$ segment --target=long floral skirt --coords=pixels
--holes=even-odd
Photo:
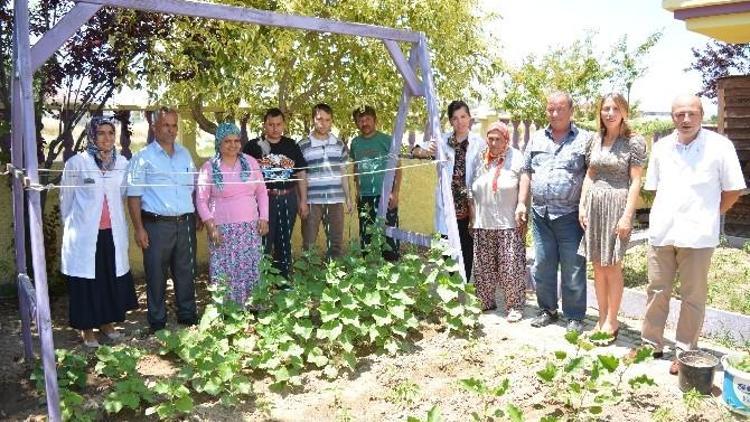
[[[525,303],[526,267],[525,246],[522,238],[517,229],[474,229],[474,280],[477,296],[480,300],[483,310],[496,308],[495,294],[498,287],[503,289],[505,294],[506,312],[512,309],[522,311]]]
[[[210,262],[209,264],[211,283],[225,282],[228,289],[229,298],[240,304],[244,304],[251,294],[253,289],[257,284],[260,278],[259,265],[262,255],[261,237],[258,233],[258,221],[217,225],[222,241],[218,246],[209,241]]]

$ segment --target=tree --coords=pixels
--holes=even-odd
[[[718,94],[717,85],[719,79],[726,76],[750,73],[750,44],[729,44],[714,40],[705,45],[702,49],[696,48],[692,49],[694,60],[688,69],[698,71],[702,76],[702,88],[698,95],[704,96],[715,99]]]
[[[502,75],[503,93],[495,97],[492,102],[496,108],[506,110],[515,119],[534,122],[538,125],[545,121],[546,96],[553,91],[564,91],[570,93],[573,98],[577,117],[588,119],[592,113],[593,108],[591,99],[595,97],[603,83],[610,76],[610,72],[603,64],[594,51],[592,44],[592,35],[590,34],[583,39],[576,40],[571,46],[551,48],[541,58],[530,54],[518,68],[507,67]]]
[[[628,43],[628,34],[624,35],[614,44],[610,58],[610,63],[612,74],[611,83],[614,91],[626,91],[626,99],[630,104],[630,95],[631,89],[636,80],[643,76],[649,68],[643,61],[650,51],[659,41],[663,35],[663,31],[657,31],[647,37],[645,41],[631,50]]]
[[[392,125],[403,83],[381,41],[356,37],[197,19],[180,18],[177,23],[173,38],[163,44],[163,51],[153,58],[149,81],[152,93],[166,86],[164,99],[175,104],[189,104],[202,130],[212,132],[214,121],[226,116],[206,117],[202,108],[227,109],[230,117],[255,116],[249,123],[257,128],[262,110],[275,105],[286,112],[292,131],[308,130],[310,108],[317,102],[327,102],[334,108],[336,124],[345,136],[354,128],[349,113],[357,106],[369,104],[378,109],[381,126],[387,128]],[[424,31],[430,43],[437,93],[443,101],[476,96],[472,81],[485,78],[487,66],[486,43],[481,32],[483,18],[476,11],[477,0],[457,2],[450,0],[384,0],[376,2],[329,2],[246,0],[230,3],[283,13],[296,14]]]
[[[36,72],[34,82],[34,96],[38,145],[37,155],[41,168],[49,168],[62,152],[65,159],[81,149],[84,132],[74,139],[73,128],[94,109],[94,113],[100,112],[106,103],[124,82],[131,82],[143,76],[144,67],[139,63],[153,48],[155,39],[169,36],[170,17],[118,9],[103,8],[69,40]],[[5,125],[10,126],[10,89],[12,62],[12,38],[13,24],[12,1],[4,0],[0,9],[0,58],[0,93],[4,108],[2,119]],[[39,37],[56,24],[75,4],[71,0],[48,0],[33,3],[30,13],[31,38]],[[58,136],[52,139],[44,139],[41,132],[42,127],[41,120],[45,113],[59,120]],[[9,139],[7,133],[0,145],[3,155],[9,155]],[[43,183],[56,181],[44,179],[49,173],[41,173]]]

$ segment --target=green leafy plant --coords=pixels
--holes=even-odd
[[[91,421],[97,416],[96,408],[88,404],[85,399],[80,393],[86,386],[88,360],[86,356],[64,349],[56,349],[56,353],[58,388],[61,415],[63,420]],[[38,363],[30,377],[39,392],[46,398],[45,374],[40,362]]]
[[[564,351],[554,351],[554,358],[548,361],[543,369],[537,371],[537,377],[544,384],[550,386],[549,395],[551,404],[561,406],[563,411],[571,413],[575,419],[583,415],[594,417],[602,413],[604,403],[616,404],[624,399],[623,383],[625,374],[633,364],[642,362],[651,357],[652,350],[649,346],[640,348],[633,360],[621,359],[609,354],[599,354],[594,356],[588,353],[596,347],[577,332],[568,332],[565,336],[566,341],[575,346],[575,350],[571,355]],[[643,385],[654,385],[653,380],[645,374],[632,378],[628,381],[631,391]]]
[[[387,401],[402,405],[413,405],[420,395],[420,386],[410,380],[404,380],[393,387],[389,392],[386,398]]]
[[[709,397],[704,395],[695,389],[693,389],[683,393],[682,400],[684,405],[686,409],[689,414],[696,414],[700,413],[704,403],[705,399]]]
[[[417,418],[419,417],[409,416],[407,418],[407,422],[442,422],[443,420],[440,411],[439,407],[436,405],[429,410],[425,419]]]
[[[149,407],[145,410],[145,415],[150,415],[155,414],[161,419],[173,419],[181,415],[190,413],[194,407],[194,403],[189,390],[180,380],[160,380],[150,384],[149,387],[155,393],[161,396],[164,400],[153,406]]]
[[[506,394],[509,388],[510,384],[507,378],[494,386],[490,386],[480,379],[474,378],[468,378],[459,380],[460,387],[481,397],[483,406],[481,413],[475,411],[471,413],[472,419],[477,422],[492,421],[498,420],[506,417],[506,413],[498,407],[491,407],[495,399]],[[515,422],[523,421],[523,416],[521,410],[513,404],[506,404],[507,418]]]

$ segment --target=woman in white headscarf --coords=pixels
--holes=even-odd
[[[112,323],[125,321],[126,312],[139,307],[129,266],[128,247],[128,227],[125,217],[123,202],[125,191],[125,171],[129,161],[117,152],[115,146],[115,125],[112,118],[97,116],[91,119],[87,128],[87,149],[66,161],[62,177],[60,193],[60,205],[63,222],[63,232],[61,270],[67,277],[69,293],[69,323],[72,328],[82,330],[84,345],[96,348],[99,344],[93,330],[97,328],[111,340],[121,337]]]

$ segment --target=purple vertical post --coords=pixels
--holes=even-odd
[[[431,130],[432,139],[436,141],[438,164],[438,182],[440,187],[441,197],[435,200],[442,200],[444,215],[446,222],[451,255],[456,259],[459,265],[459,271],[463,279],[467,282],[470,275],[465,274],[462,251],[460,241],[451,186],[451,175],[446,162],[447,156],[442,140],[442,133],[439,118],[439,114],[430,60],[430,56],[426,38],[422,33],[419,44],[419,55],[427,109],[429,126]]]
[[[26,362],[32,362],[34,358],[32,340],[30,311],[28,305],[28,299],[20,285],[20,274],[27,273],[26,262],[26,241],[24,219],[24,197],[22,181],[20,177],[13,177],[12,189],[13,193],[13,209],[14,231],[16,276],[21,322],[21,331],[24,347],[24,357]],[[23,137],[20,129],[22,125],[20,85],[19,79],[14,77],[11,81],[11,125],[12,129],[11,158],[12,165],[17,168],[23,168]],[[13,57],[16,57],[16,44],[14,42]]]
[[[45,375],[48,415],[51,421],[61,421],[58,385],[50,313],[46,269],[44,240],[42,230],[42,214],[39,191],[31,190],[28,194],[30,236],[35,283],[37,310],[37,326],[41,343],[41,355]],[[32,183],[38,183],[38,165],[36,153],[36,143],[32,83],[33,76],[31,64],[29,13],[27,0],[14,0],[14,29],[17,54],[14,58],[14,77],[20,80],[20,111],[24,127],[13,127],[14,131],[23,130],[25,160],[27,176]]]
[[[396,120],[392,136],[392,141],[390,151],[390,155],[387,165],[388,170],[385,174],[378,209],[378,217],[384,219],[386,215],[389,201],[389,196],[392,191],[395,175],[395,168],[397,164],[400,153],[404,131],[410,103],[412,97],[411,93],[415,83],[413,80],[411,85],[405,80]],[[409,60],[409,66],[413,71],[417,63],[416,47],[412,44]]]

